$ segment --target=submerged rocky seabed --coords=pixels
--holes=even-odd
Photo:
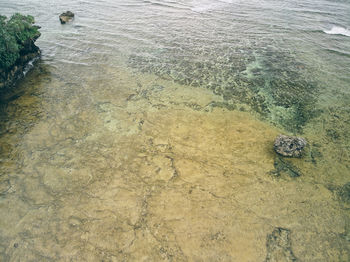
[[[347,261],[349,254],[350,227],[349,220],[349,142],[349,111],[343,104],[322,108],[317,105],[320,86],[307,78],[302,65],[297,63],[289,56],[280,59],[279,54],[272,52],[274,67],[265,67],[264,59],[247,55],[239,59],[234,56],[221,59],[232,59],[233,68],[220,67],[220,56],[211,64],[198,64],[190,61],[170,60],[165,64],[155,56],[149,60],[141,56],[130,57],[130,65],[144,72],[124,67],[82,67],[74,64],[66,65],[63,72],[40,63],[19,86],[16,92],[3,98],[1,119],[0,234],[0,257],[5,261],[18,261],[24,258],[29,261],[265,261]],[[302,134],[310,143],[302,159],[288,159],[277,156],[273,150],[273,141],[277,134],[287,132]],[[277,75],[287,75],[281,80]],[[343,96],[344,104],[349,97]]]
[[[223,100],[219,102],[213,102],[210,106],[232,110],[236,110],[251,113],[262,121],[266,121],[288,133],[309,136],[311,147],[308,153],[315,165],[318,160],[322,155],[320,148],[327,151],[323,157],[330,158],[335,158],[339,165],[344,167],[344,172],[339,172],[338,177],[350,173],[350,109],[349,105],[350,95],[347,90],[326,85],[324,81],[319,79],[319,73],[316,68],[301,62],[297,55],[282,49],[278,49],[268,42],[232,48],[212,49],[212,47],[202,48],[181,49],[177,48],[169,49],[140,50],[138,55],[134,55],[129,58],[129,66],[142,72],[154,74],[164,79],[195,87],[207,88]],[[333,173],[328,177],[330,184],[334,177]],[[200,59],[203,62],[195,62]],[[346,85],[345,81],[340,85]]]
[[[310,77],[312,75],[302,63],[297,61],[294,55],[271,47],[267,43],[263,43],[268,47],[255,45],[242,47],[241,45],[235,48],[229,47],[218,49],[209,48],[205,49],[200,48],[185,50],[178,48],[172,49],[140,51],[138,55],[130,56],[129,64],[143,72],[153,73],[166,79],[170,79],[182,84],[198,87],[205,87],[224,98],[224,103],[219,105],[231,110],[235,109],[243,111],[253,111],[273,123],[293,133],[300,133],[307,122],[321,113],[315,107],[320,89],[316,81]]]

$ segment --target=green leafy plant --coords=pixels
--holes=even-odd
[[[39,27],[34,25],[34,18],[28,14],[27,16],[17,13],[8,19],[4,16],[0,16],[0,70],[6,71],[12,67],[20,56],[22,50],[29,46],[40,36]]]

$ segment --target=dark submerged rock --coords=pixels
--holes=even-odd
[[[342,187],[340,189],[338,192],[338,193],[340,200],[344,202],[345,203],[350,205],[350,182],[346,184]]]
[[[266,244],[267,250],[266,262],[280,262],[284,261],[287,262],[292,262],[297,261],[297,259],[293,253],[291,247],[290,230],[288,229],[278,227],[274,229],[272,233],[267,236],[267,240]]]
[[[64,24],[71,21],[74,17],[74,13],[70,11],[69,11],[62,13],[59,17],[59,19],[62,25],[63,24]]]
[[[274,146],[274,150],[279,154],[286,157],[301,157],[304,148],[307,144],[307,142],[304,138],[292,136],[280,135],[275,139]]]

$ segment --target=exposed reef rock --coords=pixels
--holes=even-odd
[[[289,229],[279,228],[279,227],[274,229],[272,233],[267,236],[267,256],[265,261],[268,262],[290,262],[297,261],[297,259],[293,253],[291,247],[290,231]]]
[[[304,138],[292,136],[280,135],[275,139],[274,146],[274,150],[279,154],[286,157],[301,157],[304,148],[307,144],[307,142]]]
[[[66,24],[66,23],[71,21],[71,19],[72,21],[74,17],[74,13],[70,11],[69,11],[62,13],[59,17],[59,19],[61,23],[62,24]]]
[[[32,60],[39,57],[41,53],[39,48],[35,45],[35,41],[39,38],[41,34],[38,30],[41,27],[33,25],[35,19],[31,16],[24,16],[20,14],[14,14],[8,21],[5,16],[0,16],[0,26],[2,27],[0,43],[0,90],[13,86],[17,80],[24,76],[28,63]]]

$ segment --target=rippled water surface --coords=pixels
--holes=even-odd
[[[36,42],[42,51],[42,58],[15,88],[0,94],[0,261],[349,261],[350,221],[350,2],[346,1],[203,0],[161,0],[38,1],[0,0],[0,13],[8,16],[16,12],[33,15],[43,35]],[[272,147],[274,138],[280,133],[304,136],[310,143],[301,159],[286,159],[276,156]],[[68,9],[75,13],[74,21],[65,25],[59,24],[58,15]]]

